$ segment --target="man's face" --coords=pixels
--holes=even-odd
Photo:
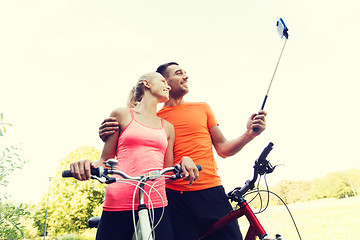
[[[177,65],[170,65],[167,69],[167,77],[165,78],[171,88],[170,95],[175,98],[181,97],[185,95],[189,91],[188,86],[188,77],[184,69]]]

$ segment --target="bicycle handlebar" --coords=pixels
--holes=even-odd
[[[91,175],[100,177],[102,173],[103,171],[103,170],[104,169],[100,169],[101,168],[103,167],[99,167],[97,168],[91,168]],[[65,170],[62,172],[62,176],[63,178],[74,177],[71,172],[71,170]],[[100,171],[102,170],[102,171],[102,172]]]
[[[266,158],[272,149],[272,148],[274,144],[271,142],[270,142],[267,147],[266,146],[258,159],[258,161],[262,161],[267,159]]]
[[[227,194],[228,198],[235,201],[240,199],[248,190],[252,190],[255,186],[255,183],[257,179],[259,174],[261,175],[268,174],[273,172],[276,166],[274,168],[270,163],[270,162],[266,159],[268,155],[273,148],[272,148],[274,144],[270,142],[267,147],[265,147],[259,157],[255,162],[254,167],[254,172],[252,180],[248,180],[245,182],[245,186],[241,188],[236,188]]]
[[[174,174],[169,176],[170,179],[179,179],[184,177],[182,169],[180,164],[178,164],[173,167],[168,167],[161,170],[153,170],[139,176],[135,176],[135,177],[127,175],[126,173],[120,170],[114,169],[118,161],[114,159],[110,159],[105,162],[105,166],[111,167],[110,169],[101,167],[95,168],[91,168],[91,178],[96,179],[102,183],[110,184],[116,181],[117,179],[107,176],[111,174],[116,174],[121,176],[125,180],[130,180],[139,181],[141,180],[146,181],[155,179],[159,178],[166,173],[173,172]],[[70,177],[74,177],[69,169],[62,172],[62,177],[65,178]],[[200,172],[202,170],[202,166],[196,164],[196,166]],[[101,178],[106,178],[104,179]]]

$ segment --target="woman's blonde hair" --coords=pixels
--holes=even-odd
[[[129,96],[128,105],[129,108],[132,108],[138,105],[139,101],[140,103],[145,93],[145,89],[144,80],[150,81],[154,79],[155,77],[160,75],[161,76],[159,73],[154,72],[150,72],[142,75],[137,82],[137,83],[132,89],[130,92]]]

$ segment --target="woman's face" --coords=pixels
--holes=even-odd
[[[165,102],[169,100],[169,93],[171,89],[164,77],[160,74],[156,74],[154,78],[150,81],[150,91],[153,95],[159,99],[159,102]]]

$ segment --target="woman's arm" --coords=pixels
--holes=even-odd
[[[166,121],[164,121],[165,129],[165,130],[167,134],[168,145],[164,158],[164,168],[168,167],[172,167],[174,165],[173,156],[173,152],[175,137],[175,133],[173,125]]]
[[[116,150],[117,146],[118,138],[120,134],[121,128],[117,129],[114,134],[110,135],[106,138],[102,152],[100,159],[96,161],[92,164],[96,167],[103,166],[103,162],[111,158],[115,158],[116,156]],[[111,113],[110,117],[114,117],[120,124],[121,127],[121,122],[124,117],[124,114],[121,109],[116,109]]]
[[[100,159],[94,162],[87,159],[75,162],[70,164],[70,169],[73,176],[77,179],[82,181],[91,179],[91,166],[96,168],[100,166],[104,166],[103,162],[107,160],[116,156],[116,150],[118,138],[121,131],[120,127],[115,133],[107,137],[106,141],[105,141],[102,153]],[[118,108],[113,111],[110,116],[116,119],[119,123],[125,119],[126,119],[126,110]]]

